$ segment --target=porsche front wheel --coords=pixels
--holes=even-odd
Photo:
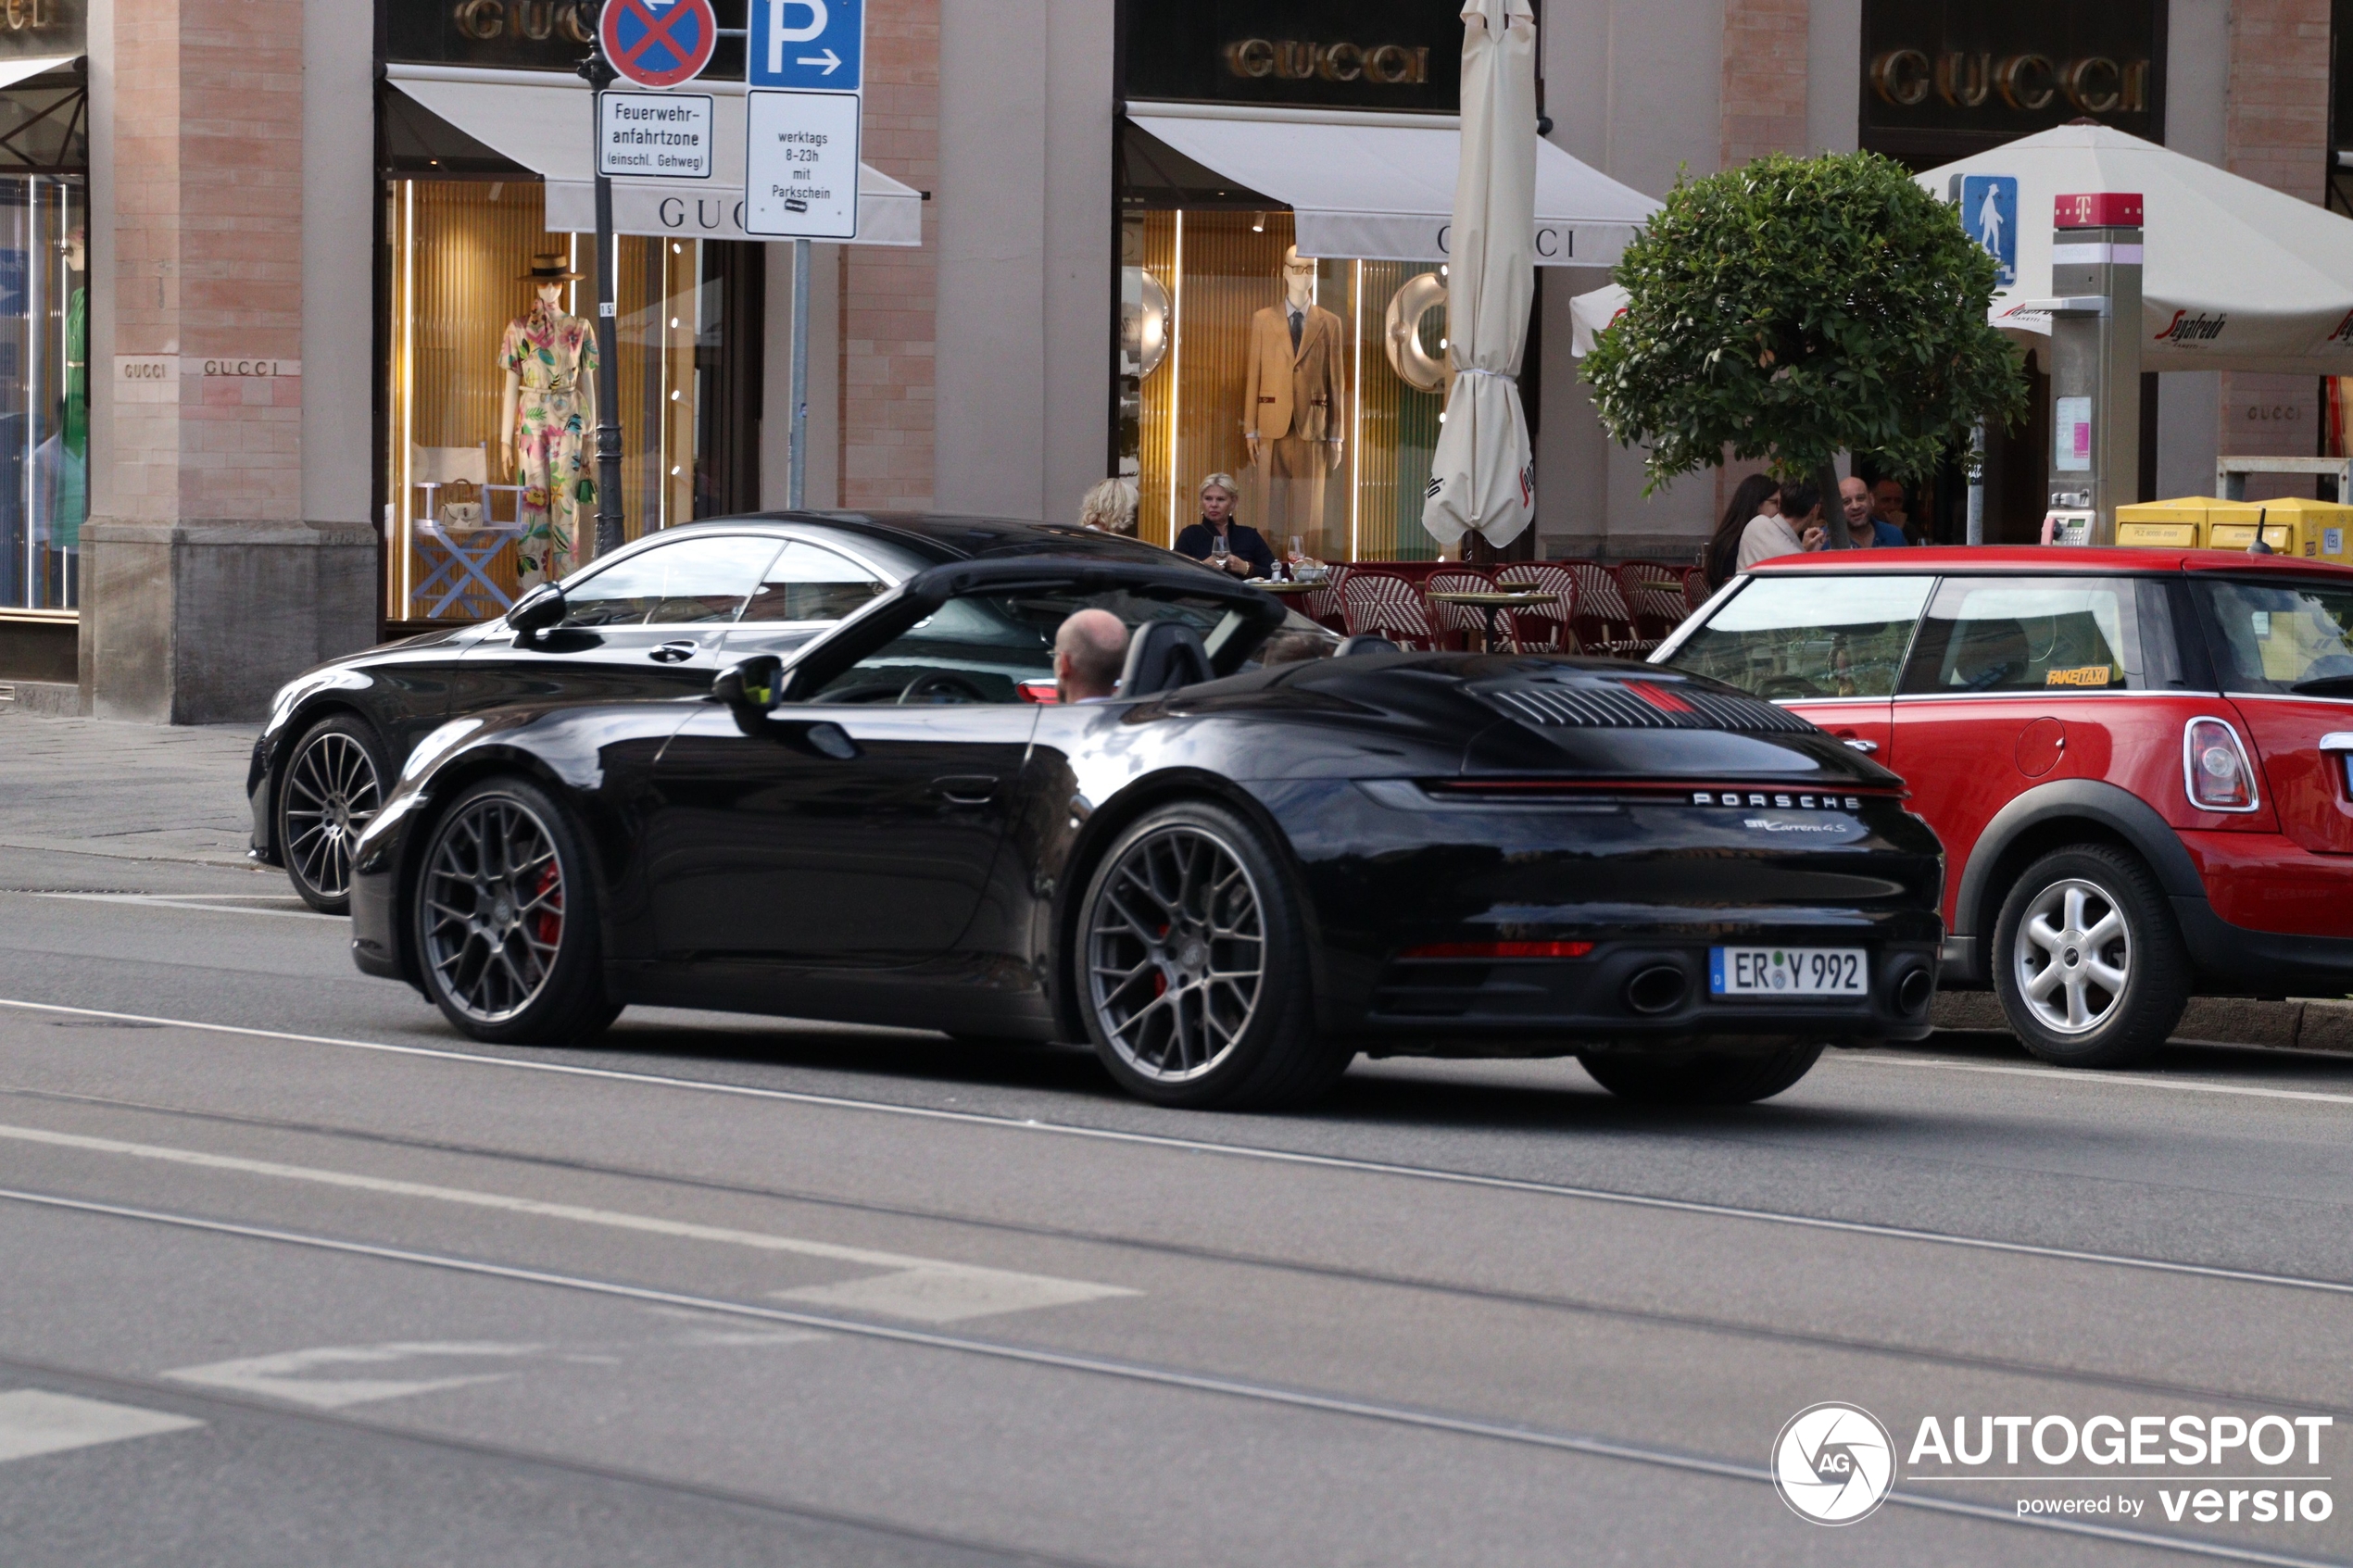
[[[1188,802],[1151,810],[1122,833],[1095,868],[1077,912],[1076,967],[1085,1022],[1098,1055],[1120,1085],[1145,1099],[1169,1106],[1265,1109],[1300,1103],[1327,1091],[1343,1073],[1353,1051],[1319,1035],[1314,1027],[1304,935],[1294,896],[1282,867],[1253,828],[1222,806]]]
[[[595,887],[583,848],[560,808],[539,788],[524,780],[501,778],[478,783],[461,794],[434,827],[420,870],[414,905],[418,951],[429,995],[450,1022],[477,1041],[511,1044],[562,1044],[595,1036],[619,1013],[605,998]]]

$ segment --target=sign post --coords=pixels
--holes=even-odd
[[[809,305],[812,239],[851,240],[857,233],[865,0],[750,0],[747,31],[748,133],[744,228],[748,233],[792,238],[794,270],[788,508],[805,506]]]
[[[619,548],[625,541],[625,517],[622,495],[622,430],[620,425],[612,177],[606,105],[609,88],[620,78],[644,88],[665,89],[694,79],[708,65],[719,33],[710,0],[605,0],[588,56],[578,69],[592,89],[590,128],[595,149],[597,406],[596,557]],[[702,98],[701,153],[708,173],[710,102]],[[692,99],[681,99],[678,107],[691,114]]]

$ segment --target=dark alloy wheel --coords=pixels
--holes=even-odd
[[[1260,1109],[1300,1103],[1327,1090],[1343,1073],[1353,1051],[1315,1032],[1302,924],[1284,871],[1252,827],[1221,806],[1187,802],[1151,810],[1122,834],[1095,869],[1078,910],[1076,963],[1083,1013],[1098,1055],[1121,1085],[1145,1099],[1174,1106]]]
[[[2057,1065],[2114,1068],[2144,1060],[2164,1043],[2183,1016],[2189,991],[2188,957],[2162,890],[2140,859],[2110,845],[2080,845],[2043,857],[2011,886],[1995,925],[1993,951],[1995,987],[2007,1022],[2031,1052]]]
[[[536,785],[513,778],[479,782],[457,799],[434,828],[420,868],[415,902],[418,951],[430,996],[451,1022],[472,1038],[497,1043],[560,1044],[594,1036],[618,1014],[603,991],[595,889],[580,843],[558,807]]]
[[[311,908],[334,915],[348,914],[353,846],[381,806],[390,771],[372,730],[359,719],[342,714],[321,721],[301,736],[282,778],[276,809],[276,843],[295,890]]]
[[[1795,1085],[1812,1068],[1824,1047],[1817,1043],[1748,1054],[1709,1052],[1684,1056],[1592,1053],[1579,1059],[1588,1074],[1616,1097],[1642,1103],[1696,1106],[1747,1104],[1770,1098]]]

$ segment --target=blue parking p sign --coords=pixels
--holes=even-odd
[[[748,16],[747,80],[750,86],[856,93],[862,91],[865,0],[751,0]]]
[[[1998,261],[1998,286],[2005,288],[2016,285],[2019,183],[2015,176],[1965,175],[1960,180],[1959,213],[1965,229]]]

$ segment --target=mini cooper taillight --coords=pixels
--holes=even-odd
[[[2193,808],[2221,812],[2252,812],[2258,806],[2254,771],[2246,748],[2231,723],[2216,718],[2193,718],[2185,727],[2183,759],[2186,794]]]

